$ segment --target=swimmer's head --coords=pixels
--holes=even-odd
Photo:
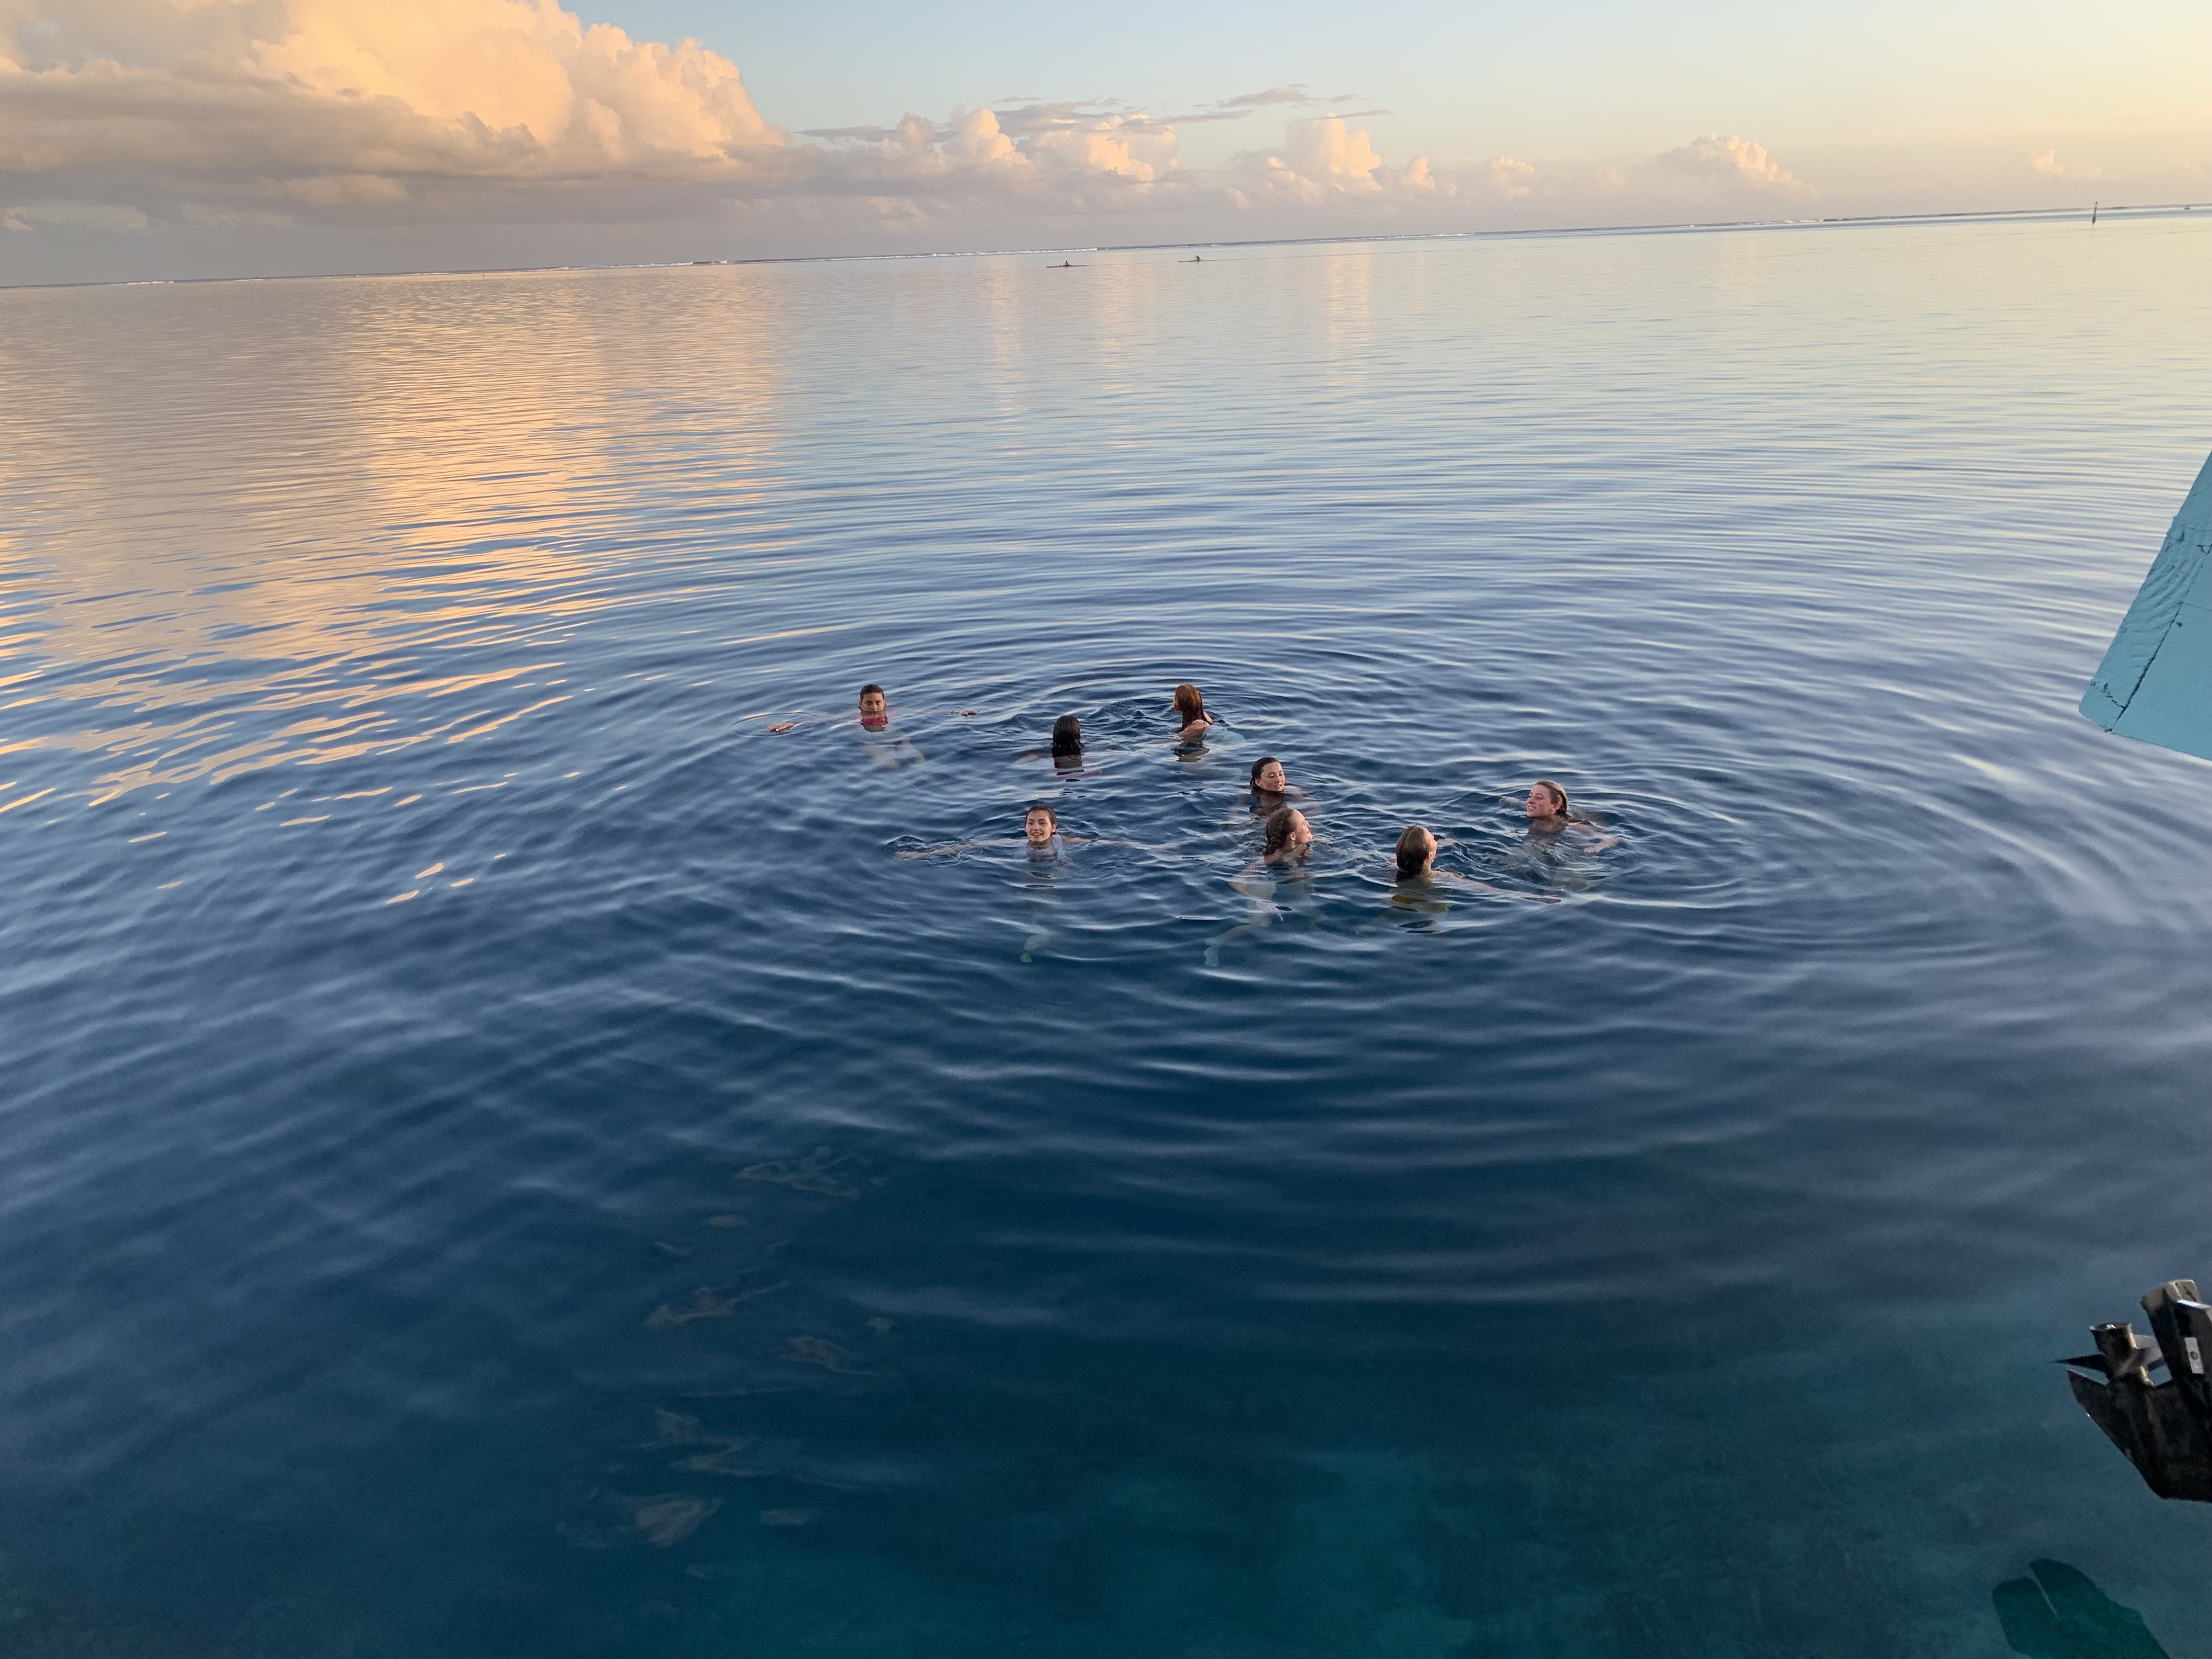
[[[1052,729],[1051,748],[1054,757],[1079,756],[1084,746],[1079,720],[1073,714],[1059,717]]]
[[[1567,792],[1557,781],[1545,779],[1537,781],[1529,789],[1525,804],[1526,817],[1532,819],[1565,817],[1571,810]]]
[[[1040,801],[1033,804],[1027,810],[1024,820],[1024,835],[1030,845],[1041,847],[1049,843],[1057,830],[1056,811],[1050,804]]]
[[[1310,825],[1303,814],[1295,809],[1285,806],[1271,814],[1264,823],[1264,852],[1267,856],[1303,852],[1310,847],[1312,839]]]
[[[1176,687],[1173,696],[1176,710],[1186,726],[1202,718],[1204,714],[1202,695],[1194,684],[1185,683]]]
[[[887,722],[887,702],[885,691],[879,684],[870,683],[861,688],[859,696],[859,710],[862,724],[872,728],[880,726]]]
[[[1436,842],[1433,835],[1423,826],[1414,824],[1404,830],[1397,840],[1395,853],[1399,879],[1409,879],[1419,877],[1427,872],[1435,854]]]
[[[1256,793],[1280,794],[1286,787],[1286,778],[1284,769],[1279,759],[1271,756],[1263,757],[1254,763],[1251,770],[1251,787]]]

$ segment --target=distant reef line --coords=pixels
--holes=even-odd
[[[2185,203],[2114,204],[2094,204],[2072,207],[1559,227],[1491,230],[1413,232],[1127,244],[1075,245],[832,254],[809,254],[532,265],[435,268],[397,271],[331,271],[284,275],[142,278],[94,283],[0,283],[0,289],[191,285],[209,283],[392,279],[814,264],[1033,257],[1076,253],[1131,253],[1442,241],[1541,240],[1546,238],[1707,234],[2027,221],[2059,222],[2190,213],[2212,204]]]

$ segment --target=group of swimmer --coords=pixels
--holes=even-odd
[[[1247,883],[1267,867],[1304,865],[1315,842],[1307,816],[1291,803],[1312,798],[1290,783],[1283,763],[1273,756],[1264,756],[1252,763],[1249,800],[1255,813],[1263,815],[1261,851],[1234,882],[1240,890],[1251,891]],[[1041,799],[1027,806],[1021,839],[966,842],[897,853],[896,857],[911,860],[994,847],[1025,847],[1033,859],[1057,858],[1064,844],[1140,847],[1151,850],[1173,850],[1175,843],[1160,846],[1062,835],[1054,806]],[[1553,779],[1540,779],[1528,787],[1522,806],[1531,831],[1547,837],[1572,834],[1594,853],[1618,843],[1573,806],[1565,788]],[[1452,883],[1510,898],[1540,899],[1540,896],[1515,893],[1435,866],[1437,853],[1452,843],[1417,823],[1401,831],[1393,849],[1399,884]],[[1198,687],[1187,682],[1174,688],[1175,745],[1188,750],[1200,745],[1214,723]],[[1064,772],[1084,764],[1084,739],[1079,719],[1072,713],[1057,719],[1048,747],[1024,751],[1017,760],[1051,759]],[[859,725],[880,740],[890,734],[890,717],[884,687],[871,682],[859,692]],[[921,756],[901,737],[901,751],[885,763]],[[771,733],[792,731],[799,722],[784,721],[767,728]],[[964,708],[953,713],[969,717],[978,711]]]

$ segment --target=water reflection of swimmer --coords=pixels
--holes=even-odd
[[[1194,684],[1185,683],[1176,687],[1173,696],[1174,706],[1180,729],[1176,739],[1178,745],[1192,745],[1200,743],[1213,722],[1204,708],[1202,695]]]
[[[1555,836],[1572,833],[1584,850],[1596,852],[1619,844],[1619,837],[1606,834],[1593,820],[1574,810],[1565,788],[1554,781],[1542,778],[1530,787],[1524,803],[1525,816],[1532,836]]]
[[[1292,908],[1317,915],[1318,903],[1306,866],[1315,837],[1303,813],[1285,806],[1272,813],[1264,826],[1262,853],[1235,877],[1230,884],[1248,900],[1244,920],[1208,942],[1204,957],[1207,966],[1218,966],[1221,947],[1267,929]],[[1272,869],[1280,877],[1279,882],[1267,873]]]

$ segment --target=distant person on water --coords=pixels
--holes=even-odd
[[[1070,714],[1058,718],[1052,727],[1049,748],[1027,750],[1016,757],[1018,762],[1048,757],[1063,769],[1080,766],[1084,759],[1084,740],[1079,716]]]
[[[1594,851],[1618,845],[1618,837],[1605,834],[1590,818],[1575,811],[1565,787],[1553,780],[1540,779],[1530,787],[1523,806],[1530,831],[1541,836],[1556,836],[1571,830],[1595,838],[1589,848]]]
[[[882,685],[871,682],[861,688],[858,699],[859,723],[863,746],[872,763],[887,769],[897,769],[904,764],[921,762],[925,757],[916,746],[902,734],[893,730],[885,692]]]
[[[901,851],[896,854],[901,859],[912,860],[994,848],[1026,847],[1033,857],[1057,857],[1065,848],[1058,829],[1056,811],[1049,803],[1040,801],[1031,804],[1024,813],[1023,838],[1018,842],[1011,838],[988,839],[947,844],[924,849]]]
[[[1021,838],[990,839],[949,844],[935,848],[899,852],[896,856],[907,860],[988,848],[1020,848],[1025,849],[1030,876],[1026,887],[1030,903],[1027,931],[1020,951],[1020,960],[1026,963],[1048,942],[1059,903],[1053,891],[1055,871],[1065,857],[1066,844],[1080,838],[1060,836],[1055,809],[1048,802],[1036,801],[1026,809]]]
[[[1440,847],[1449,843],[1440,840],[1424,826],[1413,824],[1400,834],[1394,848],[1397,878],[1400,882],[1428,881],[1449,881],[1493,891],[1503,890],[1450,871],[1434,868],[1434,859]]]
[[[1401,881],[1434,878],[1439,874],[1433,869],[1433,860],[1439,844],[1433,834],[1423,826],[1413,824],[1402,832],[1395,842],[1395,854],[1398,878]],[[1458,879],[1453,872],[1441,872],[1447,878]]]
[[[1176,844],[1152,845],[1127,841],[1062,835],[1058,827],[1056,809],[1048,802],[1037,801],[1025,810],[1022,839],[986,839],[897,852],[897,858],[910,860],[995,848],[1024,847],[1033,859],[1060,858],[1069,845],[1122,846],[1161,851],[1176,850]]]
[[[1397,881],[1401,890],[1412,890],[1415,884],[1446,882],[1502,896],[1541,902],[1558,902],[1556,896],[1519,894],[1451,871],[1434,868],[1434,858],[1440,847],[1449,843],[1440,840],[1425,826],[1411,825],[1398,836],[1394,850]]]
[[[1266,756],[1255,762],[1251,769],[1249,801],[1254,811],[1271,811],[1279,809],[1289,800],[1312,799],[1307,792],[1288,784],[1283,763],[1276,757]]]
[[[859,714],[858,723],[865,751],[873,763],[893,771],[906,764],[921,762],[926,757],[902,733],[893,731],[885,692],[881,685],[872,682],[861,688],[858,700]],[[787,733],[808,722],[794,720],[777,723],[766,729],[769,734]]]
[[[1261,897],[1269,884],[1263,875],[1269,866],[1281,867],[1286,875],[1304,875],[1304,866],[1315,841],[1309,822],[1300,811],[1288,806],[1277,809],[1264,823],[1262,852],[1232,879],[1232,886]],[[1258,887],[1249,884],[1259,877]]]
[[[881,685],[871,683],[861,688],[859,696],[860,723],[864,729],[876,731],[885,729],[889,724],[886,694]],[[766,728],[770,734],[780,734],[795,730],[801,722],[798,720],[786,720]]]
[[[1208,941],[1204,956],[1207,966],[1218,966],[1223,946],[1251,937],[1273,925],[1279,916],[1289,915],[1293,895],[1304,895],[1294,901],[1297,908],[1317,915],[1311,879],[1304,866],[1315,838],[1303,813],[1284,806],[1273,812],[1264,824],[1262,854],[1231,880],[1231,885],[1248,900],[1245,920]],[[1272,866],[1281,873],[1280,884],[1267,872]]]
[[[1254,867],[1267,865],[1302,863],[1310,853],[1314,841],[1310,825],[1302,812],[1285,805],[1271,813],[1264,823],[1262,853]]]
[[[859,696],[859,724],[865,732],[883,732],[889,728],[890,722],[885,691],[880,684],[871,683],[861,688]],[[777,723],[765,729],[770,734],[782,734],[795,730],[804,722],[794,720]],[[980,712],[973,708],[951,711],[960,717],[971,717]]]
[[[1204,708],[1202,695],[1194,684],[1185,683],[1176,687],[1173,696],[1175,710],[1181,726],[1177,740],[1180,744],[1193,744],[1201,740],[1212,721]]]

